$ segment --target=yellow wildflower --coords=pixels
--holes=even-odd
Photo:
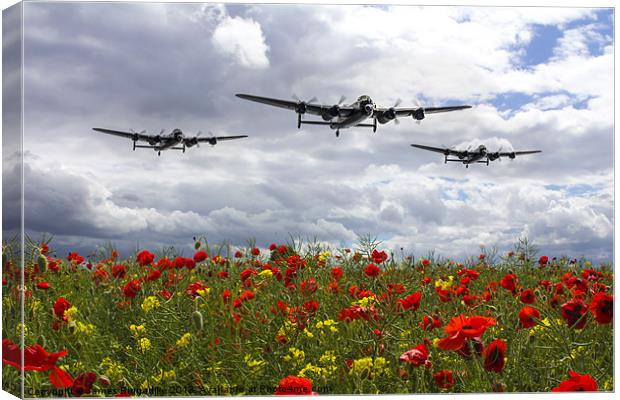
[[[254,359],[250,354],[245,354],[247,355],[243,358],[247,366],[255,372],[256,372],[262,368],[262,367],[266,362],[263,360]]]
[[[149,296],[144,299],[144,300],[141,306],[142,310],[147,313],[160,306],[160,303],[158,299],[154,296]]]
[[[381,375],[389,373],[388,362],[385,358],[381,357],[377,357],[374,361],[371,357],[365,357],[365,358],[354,360],[349,373],[352,374],[363,374],[369,378],[369,379],[373,379]]]
[[[318,259],[321,262],[323,262],[332,255],[331,254],[329,251],[323,251],[323,252],[319,254]]]
[[[64,316],[65,316],[70,319],[76,315],[77,315],[78,311],[78,308],[75,306],[71,306],[70,308],[65,311]]]
[[[179,347],[183,347],[188,345],[190,343],[191,335],[192,337],[191,333],[185,333],[181,338],[176,341],[176,345]]]
[[[284,361],[289,362],[293,361],[292,362],[296,364],[301,364],[305,359],[305,352],[302,350],[298,349],[294,347],[290,347],[289,350],[290,354],[283,357]]]
[[[147,338],[142,338],[138,340],[138,346],[142,353],[144,353],[149,350],[150,350],[152,346],[150,340]]]
[[[269,269],[265,269],[258,273],[257,275],[259,278],[263,278],[268,279],[272,277],[273,276],[273,272]]]
[[[131,324],[129,328],[132,333],[136,336],[144,335],[146,332],[144,325],[140,325],[136,326],[137,325]]]
[[[75,333],[80,334],[87,335],[91,335],[95,329],[95,326],[92,324],[88,324],[77,321],[75,331]]]
[[[319,358],[319,362],[324,365],[329,364],[335,364],[336,360],[335,352],[333,351],[327,351]]]
[[[304,335],[305,333],[307,337],[312,338],[314,337],[314,334],[306,328],[304,328]]]
[[[365,297],[352,303],[353,305],[357,305],[364,308],[367,308],[373,304],[375,300],[375,296],[371,295],[372,296]]]

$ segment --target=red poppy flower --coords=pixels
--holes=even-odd
[[[194,297],[198,296],[198,290],[203,290],[207,288],[202,282],[198,281],[189,284],[186,289],[186,294],[187,294],[192,297]]]
[[[527,329],[536,326],[537,322],[540,318],[540,313],[538,309],[528,306],[524,306],[520,311],[518,316],[522,327]]]
[[[559,385],[551,390],[553,392],[561,392],[584,391],[590,392],[597,391],[597,384],[590,374],[581,375],[573,371],[568,371],[570,378],[559,383]]]
[[[338,267],[334,267],[331,271],[331,276],[332,276],[334,280],[339,281],[342,277],[343,276],[343,272],[342,268]]]
[[[254,299],[255,296],[253,292],[249,290],[246,290],[245,292],[240,295],[239,300],[242,302],[244,302],[248,300]]]
[[[544,255],[539,258],[539,263],[542,267],[543,266],[547,264],[549,259],[548,256],[544,256]]]
[[[161,275],[161,271],[156,269],[154,270],[153,270],[148,274],[147,279],[149,281],[153,281],[158,279]]]
[[[565,320],[569,327],[577,329],[582,329],[587,322],[587,307],[582,300],[572,300],[563,304],[561,307],[562,318]]]
[[[422,293],[418,291],[408,296],[403,299],[399,299],[397,304],[397,308],[401,309],[401,307],[405,310],[410,310],[415,311],[419,308],[421,300]]]
[[[535,302],[536,298],[534,291],[531,289],[526,289],[521,292],[520,296],[520,300],[525,304],[531,304]]]
[[[594,315],[596,321],[600,324],[606,324],[611,322],[613,318],[613,307],[614,297],[612,293],[612,295],[608,295],[603,292],[598,292],[592,299],[589,307],[591,311]]]
[[[508,274],[501,278],[500,283],[503,288],[512,292],[515,293],[516,289],[516,285],[518,282],[518,278],[513,274]]]
[[[209,258],[208,254],[203,250],[199,250],[201,251],[196,252],[193,257],[194,262],[199,263]]]
[[[170,291],[163,289],[165,290],[160,291],[159,293],[162,297],[163,298],[167,300],[171,298],[172,297],[172,293]]]
[[[256,247],[254,247],[253,249],[252,247],[251,254],[254,256],[259,256],[260,254],[260,249]]]
[[[446,290],[440,287],[436,287],[435,290],[439,297],[440,301],[445,302],[450,302],[452,299],[452,292],[448,290]]]
[[[313,395],[316,393],[312,391],[312,381],[306,378],[299,377],[295,376],[289,376],[280,380],[274,394],[283,396],[300,395]]]
[[[136,258],[137,262],[140,266],[145,266],[149,265],[153,262],[154,258],[154,254],[150,253],[148,250],[144,250],[138,253]]]
[[[37,288],[44,290],[46,290],[50,288],[50,286],[48,282],[44,281],[37,283]]]
[[[455,383],[453,373],[451,370],[442,370],[432,375],[436,384],[439,388],[445,389],[449,389],[453,387]]]
[[[454,318],[445,326],[444,331],[449,335],[447,338],[441,339],[438,343],[439,348],[446,350],[460,350],[465,343],[465,340],[469,338],[479,337],[490,327],[496,325],[496,319],[489,317],[478,316],[466,317],[462,314]]]
[[[276,250],[277,246],[275,243],[271,243],[269,246],[269,250],[272,251]]]
[[[226,271],[219,271],[217,274],[218,277],[224,279],[228,278],[229,277],[229,273]]]
[[[277,249],[278,253],[280,254],[284,254],[286,253],[288,249],[286,245],[280,245]]]
[[[481,356],[484,349],[484,343],[480,337],[475,337],[471,338],[467,338],[462,346],[459,350],[455,350],[457,354],[466,359],[471,359],[474,351],[477,355]]]
[[[224,303],[228,303],[228,302],[230,299],[232,293],[231,292],[229,289],[225,289],[222,295]]]
[[[56,301],[53,307],[55,315],[59,318],[66,321],[67,317],[64,315],[66,310],[70,308],[71,304],[63,297],[59,297]]]
[[[311,294],[315,292],[318,288],[317,282],[314,278],[310,278],[301,282],[301,290],[302,294],[306,295],[306,296]]]
[[[375,249],[372,253],[371,257],[374,263],[379,264],[383,263],[383,262],[387,261],[388,257],[388,256],[385,251],[380,251],[380,252]]]
[[[128,282],[127,282],[123,290],[125,296],[127,297],[134,298],[138,293],[141,289],[140,281],[138,280],[132,280]]]
[[[434,315],[431,317],[425,315],[419,325],[422,329],[427,330],[431,330],[434,328],[440,328],[441,326],[441,321],[438,317]]]
[[[78,375],[74,380],[72,388],[72,396],[79,397],[83,395],[87,395],[91,393],[92,387],[97,377],[94,372],[85,372]]]
[[[374,264],[368,264],[366,268],[365,267],[365,272],[366,276],[370,277],[374,277],[378,276],[381,272],[381,270]]]
[[[423,365],[428,368],[432,368],[432,363],[428,360],[429,352],[427,348],[424,344],[420,344],[415,347],[409,350],[404,353],[399,357],[399,361],[407,363],[417,367]]]
[[[242,281],[244,281],[248,279],[252,276],[253,276],[257,275],[256,271],[250,268],[247,268],[240,273],[240,277]]]
[[[491,371],[499,373],[503,370],[505,363],[504,358],[507,345],[506,342],[500,339],[496,339],[487,346],[483,351],[484,363],[484,367],[487,371]]]
[[[421,262],[421,263],[423,267],[427,267],[431,264],[430,260],[424,259]]]
[[[41,345],[37,344],[29,346],[24,349],[24,361],[22,367],[21,351],[20,346],[8,339],[4,339],[3,344],[2,357],[3,365],[10,365],[20,370],[22,369],[26,371],[31,370],[41,372],[51,370],[49,377],[51,383],[57,388],[64,388],[69,387],[73,384],[73,380],[70,375],[61,369],[56,367],[56,363],[59,358],[67,355],[69,351],[65,350],[53,353],[48,353]]]
[[[111,270],[113,278],[117,278],[121,279],[125,277],[126,273],[126,267],[123,265],[114,265]]]

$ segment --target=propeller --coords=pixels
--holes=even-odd
[[[209,136],[208,142],[213,146],[217,143],[217,139],[210,130],[208,133],[210,137]]]
[[[412,113],[412,117],[416,120],[416,124],[420,125],[421,124],[421,120],[425,118],[424,109],[424,108],[419,100],[416,95],[416,97],[414,97],[412,102],[417,109]]]
[[[296,108],[296,112],[300,114],[304,114],[306,111],[306,104],[314,102],[318,100],[316,97],[312,97],[311,99],[306,101],[302,101],[297,95],[293,93],[292,97],[296,102],[297,100],[298,104]]]
[[[341,95],[341,96],[337,104],[338,105],[340,106],[346,99],[346,96],[345,95]]]
[[[393,116],[394,122],[397,126],[398,125],[400,124],[400,120],[396,117],[395,108],[396,108],[401,104],[402,100],[403,99],[398,98],[395,103],[390,109],[391,112],[393,112]]]

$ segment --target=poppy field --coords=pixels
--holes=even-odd
[[[24,369],[25,397],[175,395],[271,395],[589,391],[613,391],[613,266],[592,264],[586,260],[539,255],[521,242],[506,255],[483,249],[461,263],[432,255],[422,258],[389,253],[375,240],[362,240],[352,249],[329,248],[313,243],[270,244],[269,248],[210,246],[205,239],[197,239],[192,254],[181,255],[171,250],[154,252],[145,248],[122,260],[111,246],[90,255],[56,255],[51,242],[27,243],[23,288],[14,244],[3,245],[3,353],[3,389],[20,395],[20,370]],[[19,345],[23,331],[25,347],[23,361]],[[25,325],[21,325],[21,297],[23,295]]]

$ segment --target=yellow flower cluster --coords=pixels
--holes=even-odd
[[[333,366],[321,367],[308,363],[304,368],[300,370],[297,376],[305,378],[327,378],[335,373],[337,369],[335,365]]]
[[[319,359],[320,363],[325,365],[330,364],[335,364],[336,360],[335,352],[333,351],[326,351]]]
[[[160,368],[160,373],[156,375],[151,376],[150,382],[147,378],[140,386],[140,389],[144,390],[149,389],[153,387],[151,383],[159,385],[163,382],[175,381],[176,377],[176,373],[174,370],[164,371]]]
[[[100,367],[105,369],[105,375],[111,379],[115,381],[121,380],[122,378],[126,376],[126,371],[122,364],[117,362],[112,361],[110,357],[106,357],[100,362]]]
[[[273,272],[269,269],[264,269],[266,270],[263,270],[257,274],[257,277],[265,279],[268,279],[272,277],[273,276]]]
[[[179,347],[183,347],[188,345],[190,343],[191,335],[192,337],[191,333],[185,333],[183,336],[176,341],[176,345]]]
[[[151,311],[156,308],[160,307],[160,301],[154,296],[149,296],[144,299],[144,300],[141,306],[142,310],[146,313],[150,312]]]
[[[42,306],[41,302],[37,300],[34,300],[30,305],[32,311],[35,313],[41,310]]]
[[[436,288],[440,286],[442,290],[447,290],[451,288],[453,286],[454,282],[454,276],[450,275],[449,277],[448,275],[448,281],[445,281],[441,279],[438,279],[434,284]]]
[[[142,353],[144,353],[149,350],[150,350],[152,346],[150,340],[147,338],[142,338],[138,340],[138,347]]]
[[[75,306],[71,306],[70,308],[65,311],[64,315],[69,319],[71,319],[76,316],[78,312],[78,308]]]
[[[83,323],[79,321],[77,321],[74,333],[79,334],[85,335],[87,336],[92,334],[95,329],[95,325],[88,323]]]
[[[254,359],[251,354],[246,354],[244,358],[244,360],[246,364],[253,372],[257,372],[264,366],[266,362],[262,360]]]
[[[302,350],[298,349],[294,347],[292,347],[288,349],[290,354],[289,354],[283,357],[284,361],[288,362],[292,362],[295,364],[299,365],[304,362],[305,358],[305,352]]]
[[[389,374],[389,363],[386,359],[382,357],[378,357],[374,360],[370,357],[365,357],[365,358],[354,360],[349,373],[363,375],[369,379],[373,379],[380,376]]]
[[[285,320],[283,326],[278,330],[277,337],[283,337],[287,339],[288,340],[293,333],[297,330],[296,325],[289,321],[290,320]]]
[[[374,304],[375,300],[375,296],[371,296],[365,297],[359,300],[352,302],[352,305],[357,305],[364,308],[367,308]]]
[[[196,292],[200,297],[207,298],[211,292],[211,288],[205,288],[203,289],[198,289]]]
[[[132,324],[129,328],[132,333],[137,337],[137,336],[144,335],[146,332],[144,325],[140,325],[136,326],[137,325]]]
[[[325,330],[329,329],[330,331],[335,333],[339,331],[338,330],[335,325],[339,324],[338,323],[332,319],[327,319],[329,320],[322,321],[318,321],[315,325],[315,327],[321,331],[321,334],[324,334],[324,330]]]
[[[329,251],[323,251],[323,252],[319,254],[318,259],[321,262],[323,262],[332,255],[331,254]]]

